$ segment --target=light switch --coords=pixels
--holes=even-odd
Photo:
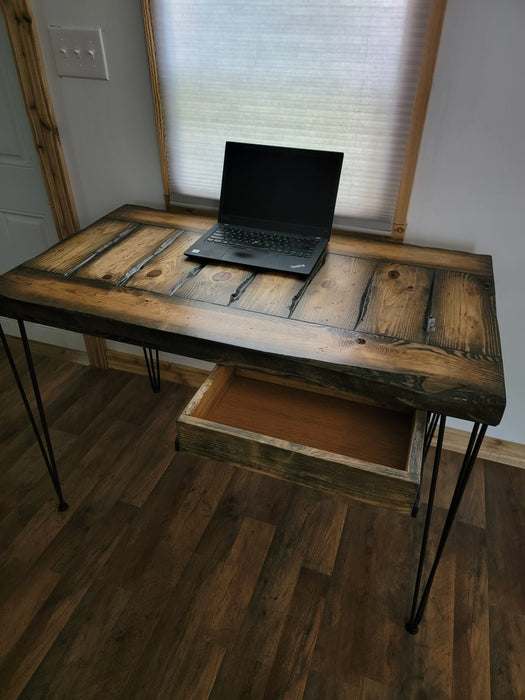
[[[49,28],[58,75],[74,77],[102,79],[109,80],[101,28],[89,29],[84,29],[50,26]]]

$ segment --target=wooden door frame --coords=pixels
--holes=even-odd
[[[49,90],[38,38],[29,0],[0,0],[0,6],[4,14],[8,33],[25,105],[58,237],[62,240],[77,232],[80,228],[76,207],[61,144],[59,132]],[[108,367],[105,340],[91,336],[84,336],[90,364],[100,367]]]

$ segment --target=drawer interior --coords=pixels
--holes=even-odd
[[[336,397],[304,387],[287,386],[239,369],[220,368],[223,374],[207,393],[206,400],[199,402],[191,413],[194,417],[242,430],[348,457],[364,462],[407,471],[413,431],[414,411],[391,410],[354,397],[344,398]]]

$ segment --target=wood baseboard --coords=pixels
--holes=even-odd
[[[480,458],[500,463],[509,466],[513,466],[521,468],[525,468],[525,445],[495,438],[485,435],[479,455]],[[456,452],[464,454],[470,438],[470,432],[448,427],[445,429],[444,444],[444,448],[450,451]],[[435,436],[432,444],[437,442]]]
[[[164,380],[185,385],[196,388],[200,387],[209,374],[208,371],[174,363],[167,361],[160,361],[160,367],[161,379]],[[108,366],[110,368],[137,374],[147,375],[148,373],[143,355],[136,355],[129,353],[107,349],[107,354]]]
[[[525,469],[525,445],[485,436],[479,455],[480,458],[519,468]],[[200,387],[209,374],[206,370],[195,368],[166,361],[160,361],[161,380],[177,383],[196,388]],[[147,376],[147,369],[143,356],[107,349],[107,360],[109,368]],[[86,365],[90,364],[87,352],[68,349],[31,340],[31,346],[34,351],[47,356],[59,357],[67,361],[75,362]],[[444,448],[453,452],[464,453],[470,437],[469,432],[448,427],[445,431]],[[7,336],[11,347],[21,344],[21,340],[12,336]]]

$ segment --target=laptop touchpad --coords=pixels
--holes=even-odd
[[[229,248],[226,252],[221,258],[221,260],[231,262],[247,262],[253,260],[260,259],[261,256],[266,254],[268,252],[266,251],[253,250],[248,248]]]

